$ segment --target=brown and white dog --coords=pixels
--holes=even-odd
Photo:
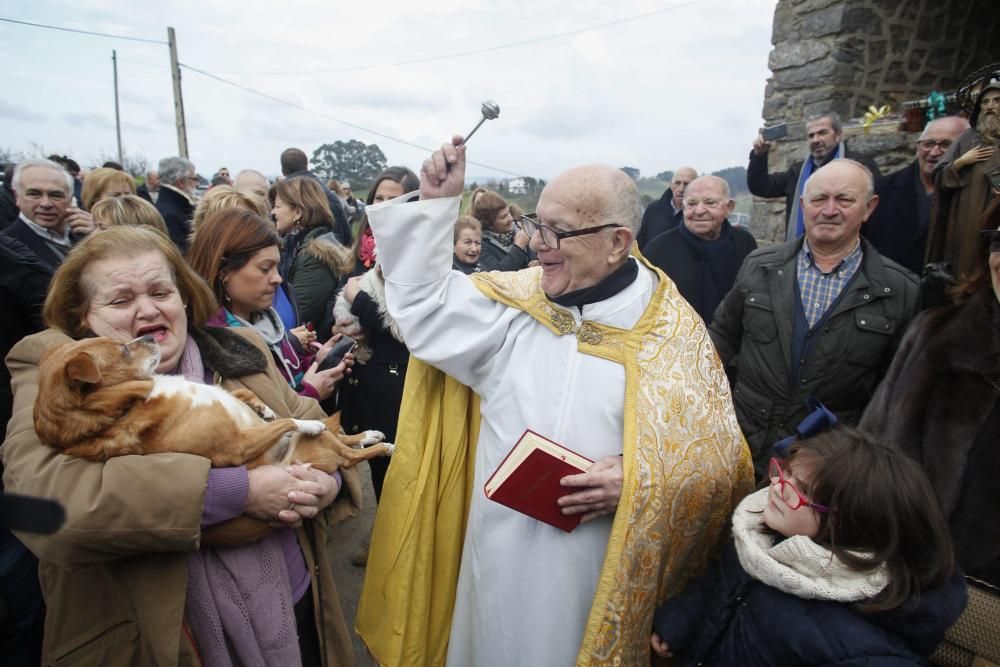
[[[145,336],[124,344],[105,338],[92,338],[59,346],[44,353],[39,365],[39,391],[34,408],[35,429],[42,442],[67,454],[99,462],[122,455],[173,452],[194,454],[208,458],[214,467],[246,465],[249,469],[262,465],[301,462],[328,473],[380,455],[391,455],[395,445],[382,442],[383,434],[374,430],[347,437],[340,429],[339,412],[325,421],[278,418],[252,391],[241,389],[230,393],[220,387],[187,381],[181,377],[154,374],[161,353],[153,337]],[[203,542],[214,544],[242,543],[267,534],[267,524],[244,516],[205,531]],[[371,445],[362,450],[351,447]]]

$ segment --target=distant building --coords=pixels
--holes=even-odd
[[[511,194],[527,194],[528,188],[525,178],[521,177],[516,177],[506,181],[506,189]]]

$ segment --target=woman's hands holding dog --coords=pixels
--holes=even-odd
[[[303,465],[282,466],[276,465],[264,465],[248,471],[249,489],[245,513],[255,518],[271,522],[296,525],[304,518],[310,518],[332,502],[339,490],[335,479],[327,474]]]

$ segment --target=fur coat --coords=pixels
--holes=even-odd
[[[969,574],[1000,585],[1000,498],[995,480],[1000,476],[1000,304],[989,287],[959,306],[950,306],[926,312],[916,319],[904,338],[887,375],[864,414],[860,427],[902,450],[922,464],[928,474],[950,526],[959,564]]]

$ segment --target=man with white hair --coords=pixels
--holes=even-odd
[[[729,224],[728,217],[736,206],[725,179],[710,175],[697,178],[687,186],[683,199],[684,214],[681,225],[654,238],[642,252],[649,262],[663,270],[674,282],[682,295],[707,323],[711,322],[715,309],[732,286],[745,257],[758,246],[748,230]]]
[[[266,200],[270,186],[268,179],[261,172],[251,169],[245,169],[238,172],[233,187],[238,191],[246,194],[250,194]]]
[[[419,202],[405,196],[367,208],[384,273],[387,304],[415,360],[410,363],[397,440],[399,457],[384,489],[375,526],[357,628],[380,664],[523,665],[636,665],[648,662],[648,636],[654,607],[704,568],[716,549],[733,506],[750,487],[749,454],[739,432],[723,370],[701,320],[662,273],[630,256],[641,215],[638,191],[627,174],[604,164],[576,167],[556,177],[543,189],[535,216],[520,220],[541,266],[516,272],[466,274],[452,270],[453,228],[463,194],[465,147],[457,136],[423,164]],[[594,461],[585,473],[555,476],[564,491],[545,506],[584,519],[569,533],[486,498],[481,489],[527,428]]]
[[[956,115],[937,119],[928,123],[916,143],[916,158],[911,164],[876,181],[875,189],[880,203],[863,229],[863,234],[882,255],[891,259],[918,275],[923,272],[932,204],[932,197],[935,193],[935,170],[938,163],[961,133],[970,126],[967,120]]]
[[[160,181],[159,172],[155,170],[149,170],[146,174],[145,182],[137,188],[136,194],[145,199],[151,203],[155,204],[158,199],[160,188]]]
[[[191,223],[195,209],[194,192],[198,184],[198,179],[194,163],[185,158],[176,156],[164,158],[159,162],[158,169],[161,183],[159,196],[155,205],[165,221],[171,239],[183,253],[187,249]]]
[[[734,285],[716,311],[709,331],[723,362],[732,367],[734,400],[741,427],[751,447],[758,480],[764,480],[773,443],[791,435],[810,411],[806,399],[818,399],[848,425],[856,425],[872,394],[887,370],[904,331],[917,310],[918,288],[914,275],[883,256],[859,234],[878,203],[872,176],[866,167],[850,159],[835,159],[813,173],[806,183],[800,203],[805,221],[804,237],[758,249],[746,258]]]
[[[73,178],[61,165],[49,160],[40,158],[26,160],[18,164],[13,173],[12,184],[20,214],[17,220],[2,231],[6,235],[23,243],[53,272],[60,265],[74,243],[94,229],[95,225],[89,213],[73,205]]]

